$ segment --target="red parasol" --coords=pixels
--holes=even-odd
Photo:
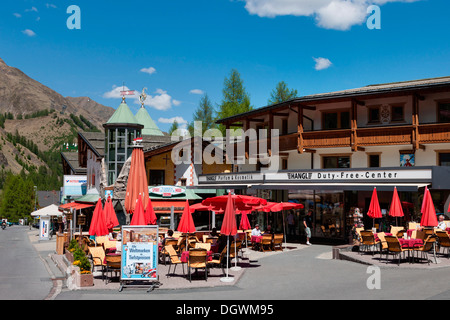
[[[302,204],[293,203],[289,202],[282,202],[280,203],[275,203],[269,206],[268,204],[268,206],[271,212],[277,212],[285,210],[296,209],[300,209],[304,208],[304,205]]]
[[[119,222],[112,203],[111,197],[108,196],[107,200],[105,204],[104,213],[106,221],[106,225],[109,230],[118,225],[119,225]]]
[[[394,191],[392,201],[390,206],[389,215],[393,217],[402,217],[404,216],[403,210],[398,194],[396,187],[395,186]]]
[[[150,198],[147,206],[147,210],[146,208],[145,213],[146,220],[148,225],[156,225],[157,223],[157,218],[154,210],[152,204],[151,200]]]
[[[108,234],[108,229],[106,225],[106,222],[102,206],[102,203],[100,197],[99,199],[94,210],[89,231],[89,235],[94,236],[104,236]]]
[[[191,204],[190,209],[189,207],[191,213],[194,213],[196,211],[213,211],[216,209],[211,205],[206,206],[201,203],[197,203],[192,205]]]
[[[449,212],[450,214],[450,202],[449,204],[449,208],[448,206],[447,212]]]
[[[186,203],[177,231],[184,233],[192,233],[196,231],[196,230],[190,210],[188,200],[186,200]]]
[[[136,203],[135,208],[130,225],[140,226],[143,225],[147,225],[142,200],[142,198],[140,194]]]
[[[430,191],[426,188],[422,207],[422,211],[421,226],[432,227],[436,227],[438,224],[438,222],[434,205],[433,200],[432,200]]]
[[[149,201],[149,197],[147,179],[143,151],[142,147],[135,147],[132,152],[130,169],[128,177],[125,200],[125,208],[127,213],[132,213],[135,211],[134,209],[137,203],[138,196],[141,194],[142,198],[143,209],[147,207]]]
[[[382,215],[378,199],[377,195],[376,186],[373,191],[373,192],[369,208],[368,213],[367,213],[369,217],[373,218],[373,220],[376,218],[380,218],[383,216]],[[375,221],[374,221],[373,222],[373,227],[375,227]]]
[[[222,226],[221,230],[221,234],[229,236],[229,235],[234,236],[237,234],[237,230],[235,214],[234,206],[232,197],[231,193],[229,193],[225,210]]]
[[[250,207],[261,205],[266,205],[267,201],[264,199],[256,197],[244,195],[230,195],[234,203],[234,208],[242,210],[248,210],[252,208]],[[217,208],[225,209],[228,199],[228,195],[219,196],[208,198],[202,201],[202,205],[207,206],[211,205]]]
[[[242,211],[240,224],[239,227],[240,230],[246,230],[251,229],[251,226],[247,215],[249,214],[245,211]]]

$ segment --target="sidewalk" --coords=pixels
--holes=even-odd
[[[235,285],[243,275],[244,273],[260,266],[259,260],[265,257],[295,250],[299,250],[309,247],[301,244],[287,243],[287,247],[283,244],[284,251],[266,252],[261,252],[255,251],[249,248],[243,248],[240,258],[237,264],[240,270],[233,270],[236,261],[232,258],[231,266],[228,270],[228,276],[234,279],[232,282],[223,282],[219,280],[224,276],[221,268],[208,268],[209,273],[206,281],[202,270],[198,275],[192,274],[192,282],[189,281],[188,272],[184,264],[184,276],[182,265],[177,266],[175,274],[171,274],[168,278],[169,263],[165,265],[161,263],[158,266],[158,272],[160,285],[158,289],[182,289],[206,287],[231,286]],[[107,283],[102,279],[102,273],[100,269],[95,268],[94,273],[94,286],[80,288],[74,287],[70,280],[68,281],[67,269],[70,265],[65,256],[56,254],[56,236],[52,240],[44,241],[39,241],[38,230],[33,229],[28,232],[30,241],[34,246],[44,262],[51,277],[54,281],[54,293],[55,295],[64,288],[71,290],[119,290],[120,286],[119,277],[113,278],[111,282]],[[173,267],[171,267],[171,273],[173,273]]]

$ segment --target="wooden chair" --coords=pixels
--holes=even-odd
[[[105,250],[105,252],[109,252],[107,251],[113,249],[115,252],[116,246],[117,241],[116,240],[112,241],[107,238],[103,241],[103,243],[102,244]]]
[[[108,237],[106,236],[96,236],[95,239],[96,244],[102,246],[104,242],[105,243],[108,239]]]
[[[218,237],[215,237],[207,236],[204,241],[204,243],[209,243],[214,244],[218,241]]]
[[[383,252],[386,252],[388,249],[388,245],[386,241],[385,236],[386,236],[384,232],[379,232],[381,233],[377,233],[377,235],[380,241],[380,260],[381,260]]]
[[[283,251],[282,245],[283,241],[283,234],[274,234],[273,241],[272,250],[275,251]]]
[[[225,263],[224,259],[226,259],[227,249],[226,245],[225,247],[220,254],[216,254],[212,261],[207,261],[207,265],[212,267],[217,266],[222,268],[223,275],[225,275],[225,269],[224,271]]]
[[[392,235],[393,236],[397,236],[398,231],[403,230],[404,230],[404,227],[398,226],[391,226],[390,232]]]
[[[444,252],[446,248],[447,250],[447,258],[449,258],[450,254],[450,238],[446,231],[436,231],[436,235],[438,238],[439,245],[439,249],[442,248]]]
[[[211,251],[211,243],[204,243],[199,242],[195,243],[195,249],[204,249],[208,251]]]
[[[88,247],[91,262],[92,270],[93,272],[95,267],[100,267],[102,272],[102,279],[104,279],[104,269],[106,265],[105,262],[105,252],[102,246],[97,246],[95,247]]]
[[[169,269],[167,274],[167,278],[169,276],[171,267],[173,265],[175,266],[173,272],[174,275],[176,268],[177,265],[181,264],[183,271],[183,275],[185,274],[184,271],[183,263],[180,259],[178,255],[173,246],[174,245],[169,245],[164,248],[167,251],[170,258],[170,262]]]
[[[397,235],[396,233],[397,238],[403,238],[404,235],[407,231],[404,229],[397,231]]]
[[[169,254],[166,249],[166,246],[172,245],[174,247],[175,251],[178,245],[178,240],[176,239],[166,239],[162,248],[160,252],[161,257],[163,262],[165,266],[166,264],[166,257],[170,255]]]
[[[385,238],[388,248],[386,256],[386,262],[387,264],[388,260],[387,254],[391,253],[396,256],[399,256],[398,263],[399,266],[401,257],[400,257],[403,252],[403,256],[405,252],[409,251],[409,249],[402,248],[401,244],[396,236],[385,236]]]
[[[263,234],[262,237],[260,245],[260,250],[264,252],[267,251],[271,251],[272,245],[272,241],[273,235],[271,234]],[[268,248],[268,250],[265,250],[265,248]]]
[[[375,239],[374,235],[372,231],[362,231],[360,232],[361,238],[361,245],[366,247],[366,251],[367,251],[369,246],[375,246],[379,244],[380,242],[379,240],[375,240]],[[376,251],[372,250],[372,254],[374,254],[374,252]],[[362,250],[359,251],[362,252]]]
[[[191,281],[191,268],[196,269],[196,271],[199,269],[204,269],[205,271],[205,279],[207,282],[207,250],[201,248],[197,249],[189,249],[188,269],[190,283]]]
[[[423,246],[419,247],[415,247],[413,250],[413,252],[421,253],[422,258],[426,259],[428,263],[428,265],[430,264],[430,260],[427,255],[428,253],[429,252],[433,250],[433,245],[435,245],[437,237],[435,237],[431,236],[426,239]]]
[[[426,236],[424,231],[422,230],[416,230],[416,234],[415,238],[418,239],[425,240]]]
[[[328,230],[324,225],[321,225],[321,229],[323,236],[328,237],[331,235],[330,232],[329,228]]]
[[[105,278],[106,285],[110,279],[111,278],[107,275],[110,271],[112,276],[112,272],[115,272],[116,274],[121,271],[121,256],[108,256],[108,254],[105,258],[106,262],[105,271],[106,276],[103,278]]]

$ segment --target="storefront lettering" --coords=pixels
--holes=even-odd
[[[288,179],[293,180],[293,179],[300,180],[310,180],[312,177],[312,173],[288,173]]]

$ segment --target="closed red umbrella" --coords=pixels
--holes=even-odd
[[[369,217],[373,218],[374,223],[373,222],[373,227],[375,227],[375,221],[374,221],[376,218],[380,218],[383,216],[382,215],[378,199],[377,195],[376,186],[373,191],[373,192],[369,208],[368,213],[367,213]]]
[[[190,211],[189,204],[188,200],[186,200],[186,203],[177,231],[184,233],[192,233],[196,231],[196,230],[192,216]]]
[[[143,208],[147,207],[149,199],[148,189],[147,178],[145,167],[144,156],[142,147],[137,146],[132,150],[131,163],[127,183],[126,193],[125,200],[125,206],[126,212],[130,214],[134,212],[135,207],[137,203],[138,196],[141,195],[142,199]]]
[[[107,228],[110,230],[114,227],[120,224],[119,223],[119,222],[113,206],[112,201],[110,197],[108,197],[106,202],[104,210],[105,214]]]
[[[145,217],[144,208],[141,195],[139,195],[138,198],[134,211],[130,225],[138,225],[136,226],[147,225]]]
[[[146,211],[145,212],[146,220],[148,225],[156,225],[157,221],[157,218],[154,210],[152,204],[151,199],[149,199],[149,200]]]
[[[438,222],[434,205],[433,200],[432,201],[430,190],[426,189],[422,207],[422,211],[421,226],[432,227],[436,227],[438,224]]]
[[[396,222],[398,217],[403,217],[404,215],[403,209],[400,201],[396,187],[395,186],[393,196],[390,207],[389,214],[391,216],[396,218]],[[397,225],[399,224],[397,223],[396,223]]]
[[[103,211],[101,199],[99,197],[99,199],[94,210],[92,219],[91,220],[91,224],[89,230],[89,235],[94,236],[104,236],[109,234],[108,229],[106,225],[106,220],[104,215],[104,211]]]
[[[449,204],[449,208],[448,206],[447,212],[449,212],[450,214],[450,202]]]
[[[221,230],[221,234],[227,235],[227,270],[226,277],[220,279],[222,280],[220,281],[227,282],[233,281],[233,278],[228,277],[228,264],[229,254],[229,235],[234,236],[237,234],[237,230],[235,214],[235,210],[233,200],[231,193],[229,193],[227,197],[227,201]],[[237,260],[237,255],[236,258]]]
[[[242,211],[241,215],[241,219],[239,227],[240,230],[246,230],[251,229],[251,226],[248,218],[247,213],[246,211]]]

